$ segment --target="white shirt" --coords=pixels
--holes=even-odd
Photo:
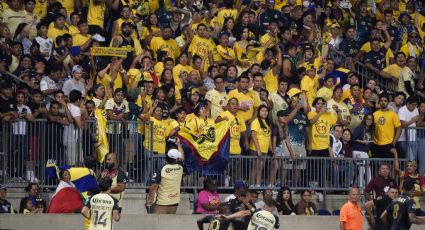
[[[85,83],[81,82],[82,81],[77,81],[74,79],[68,79],[70,80],[66,80],[63,86],[62,91],[64,92],[65,96],[69,97],[69,93],[74,89],[80,91],[83,95],[84,97],[85,93]]]
[[[27,123],[25,120],[21,120],[12,123],[13,134],[16,135],[26,135],[26,127]],[[31,114],[31,111],[29,107],[25,105],[17,105],[18,114]]]
[[[333,136],[333,134],[330,135],[332,147],[332,151],[334,155],[334,157],[345,157],[342,154],[342,144],[341,140],[337,139]]]
[[[418,109],[416,108],[412,111],[410,111],[408,110],[406,105],[402,107],[399,109],[398,114],[400,121],[404,121],[406,122],[419,115]],[[408,134],[409,140],[410,141],[416,141],[416,130],[414,129],[409,129],[407,134],[404,129],[402,129],[402,131],[399,141],[405,141],[407,140],[407,136]],[[413,123],[408,126],[410,127],[416,127],[416,123]]]
[[[64,128],[63,137],[65,142],[70,142],[75,141],[82,135],[80,131],[74,120],[70,125],[64,126]],[[68,110],[69,110],[72,117],[74,119],[77,117],[81,117],[81,111],[79,107],[69,103],[68,105],[67,103]]]
[[[41,79],[40,84],[40,90],[42,91],[46,90],[53,89],[57,90],[58,88],[55,81],[48,76],[45,76]]]
[[[46,60],[49,60],[53,49],[53,40],[50,38],[43,38],[39,36],[38,36],[34,38],[36,41],[40,46],[40,52],[45,53],[49,53],[49,56],[45,57]]]

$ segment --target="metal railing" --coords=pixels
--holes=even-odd
[[[14,186],[19,186],[23,183],[36,178],[42,186],[57,186],[57,180],[48,178],[45,171],[47,161],[51,159],[55,160],[58,166],[63,165],[82,166],[85,157],[90,155],[97,158],[95,151],[97,126],[96,120],[88,120],[85,129],[80,129],[71,125],[66,126],[58,123],[48,121],[44,119],[38,119],[32,122],[22,120],[5,123],[0,123],[1,137],[0,154],[0,183],[7,184]],[[127,172],[127,176],[134,181],[146,183],[151,175],[153,171],[146,171],[149,167],[151,160],[144,153],[148,151],[152,151],[152,138],[148,138],[149,146],[148,150],[144,148],[145,134],[151,133],[152,127],[150,122],[145,123],[134,121],[116,122],[118,121],[108,121],[106,127],[106,134],[109,145],[109,152],[113,152],[117,153],[119,165]],[[104,164],[97,164],[97,170],[103,169]]]
[[[181,188],[188,189],[202,189],[204,177],[209,176],[214,176],[217,180],[218,187],[222,189],[232,189],[235,180],[244,180],[248,183],[260,187],[287,185],[295,189],[308,189],[313,187],[320,190],[329,191],[338,191],[347,190],[349,186],[354,185],[362,187],[378,172],[378,166],[383,162],[393,163],[391,159],[328,158],[315,158],[311,157],[297,158],[293,160],[287,157],[273,157],[266,156],[259,158],[252,156],[230,156],[226,170],[222,175],[205,175],[196,172],[184,177]],[[33,122],[23,121],[15,121],[8,123],[1,123],[0,166],[1,183],[13,187],[23,187],[27,181],[27,177],[36,177],[42,187],[54,187],[58,184],[56,179],[49,179],[46,175],[46,163],[48,159],[55,159],[58,165],[70,164],[80,166],[86,156],[94,154],[96,127],[96,121],[89,121],[87,128],[82,130],[77,128],[64,126],[45,120],[37,120]],[[129,179],[128,187],[135,188],[147,188],[152,173],[165,162],[164,155],[147,154],[153,150],[144,148],[143,141],[149,141],[152,147],[153,138],[145,138],[147,133],[153,133],[152,125],[134,121],[120,122],[108,121],[107,126],[107,134],[111,152],[117,152],[119,166],[126,171]],[[98,173],[105,165],[97,165]],[[405,162],[404,160],[399,163],[404,170]],[[257,164],[263,165],[262,169],[257,169]]]

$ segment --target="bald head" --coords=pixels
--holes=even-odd
[[[118,167],[117,157],[116,153],[109,153],[106,158],[106,165],[107,169],[112,170]]]

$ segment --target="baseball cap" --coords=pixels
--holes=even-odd
[[[76,71],[80,71],[83,72],[83,70],[82,66],[78,65],[74,65],[72,68],[72,73],[73,75]]]
[[[200,94],[200,92],[198,88],[192,88],[190,92],[191,95],[196,93]]]
[[[121,88],[117,88],[116,90],[115,88],[114,95],[119,93],[123,93],[125,96],[125,91]]]
[[[286,109],[284,110],[279,110],[277,113],[277,117],[281,117],[288,116],[290,113],[291,112],[290,109]]]
[[[235,189],[246,188],[249,186],[242,180],[237,180],[236,182],[235,180],[234,187]]]
[[[105,37],[104,37],[99,34],[94,34],[92,37],[92,39],[98,42],[104,42],[105,41]]]
[[[304,51],[309,50],[313,51],[314,53],[314,47],[313,46],[309,44],[305,44],[303,47]]]
[[[176,159],[174,160],[180,159],[182,158],[182,154],[176,149],[170,149],[167,154],[167,156],[171,158],[172,159]]]
[[[290,98],[291,98],[301,93],[302,91],[300,89],[296,88],[291,88],[287,93]]]

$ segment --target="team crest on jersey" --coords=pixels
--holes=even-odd
[[[379,117],[378,122],[379,125],[384,125],[386,120],[385,117]]]

